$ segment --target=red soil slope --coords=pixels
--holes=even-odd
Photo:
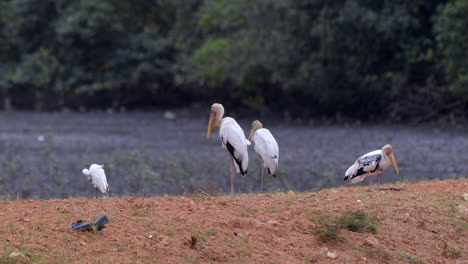
[[[463,199],[463,193],[468,193],[468,179],[407,183],[403,192],[387,191],[367,192],[365,187],[353,187],[329,189],[312,193],[279,193],[239,195],[232,199],[227,196],[212,197],[208,195],[199,194],[188,197],[153,197],[149,198],[127,197],[103,198],[73,198],[61,200],[25,200],[0,202],[0,244],[2,251],[1,263],[467,263],[468,237],[468,202]],[[346,211],[364,211],[379,226],[376,235],[365,229],[355,233],[345,228],[337,231],[337,239],[320,236],[317,232],[328,226],[330,220],[340,216]],[[80,219],[91,221],[101,213],[106,213],[110,221],[105,229],[97,233],[70,231],[70,224]],[[23,253],[23,257],[9,257],[14,252]],[[326,253],[336,253],[336,259],[328,257]],[[190,242],[192,235],[198,241],[195,245]]]

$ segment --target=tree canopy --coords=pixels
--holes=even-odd
[[[466,117],[468,98],[468,0],[439,1],[415,0],[406,1],[334,0],[145,0],[99,1],[89,0],[65,1],[47,0],[0,0],[0,83],[4,108],[12,107],[29,109],[90,108],[164,106],[178,106],[182,104],[220,100],[226,103],[257,110],[290,111],[296,114],[315,115],[340,113],[358,118],[373,119],[382,115],[397,118],[410,118],[430,109],[438,114],[452,113]]]

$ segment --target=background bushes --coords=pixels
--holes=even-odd
[[[442,1],[297,0],[293,1],[279,0],[146,0],[98,1],[88,0],[70,1],[1,0],[0,5],[0,84],[3,100],[0,104],[4,109],[56,110],[63,108],[115,108],[172,107],[223,100],[232,106],[256,110],[287,111],[294,115],[334,115],[338,112],[346,116],[372,120],[382,116],[423,121],[446,116],[466,118],[468,105],[468,4],[466,0]]]

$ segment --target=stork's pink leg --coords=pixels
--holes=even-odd
[[[374,190],[373,187],[373,174],[371,174],[370,177],[370,184],[369,191],[373,191]]]
[[[264,170],[263,162],[261,160],[261,192],[263,192],[263,184]]]
[[[378,190],[380,190],[380,173],[377,173],[378,185]]]
[[[234,195],[234,160],[232,156],[230,156],[230,170],[231,186],[231,194],[230,194],[232,198]]]

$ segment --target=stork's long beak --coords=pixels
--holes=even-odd
[[[395,157],[393,153],[392,154],[391,152],[390,157],[391,160],[397,175],[399,175],[399,172],[397,163],[395,159]]]
[[[210,115],[209,124],[208,123],[207,134],[207,139],[209,139],[213,125],[214,120],[215,112],[212,111]]]

